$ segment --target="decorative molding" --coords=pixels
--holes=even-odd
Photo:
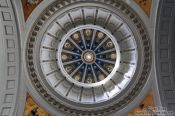
[[[19,48],[20,50],[18,30],[17,28],[14,10],[12,5],[11,0],[1,0],[0,3],[0,28],[3,30],[0,30],[1,32],[1,38],[0,43],[2,44],[1,49],[4,54],[2,54],[1,59],[2,64],[0,64],[1,65],[0,70],[4,70],[4,72],[1,72],[1,79],[0,83],[2,86],[0,89],[0,97],[1,95],[0,104],[0,115],[7,116],[11,116],[15,115],[16,109],[16,107],[15,107],[18,101],[18,97],[19,89],[18,91],[20,77],[19,73],[20,65],[20,53]]]
[[[168,107],[166,108],[171,111],[175,111],[175,67],[175,44],[174,46],[175,40],[174,41],[175,32],[174,34],[175,26],[175,17],[174,19],[175,11],[175,1],[173,0],[160,0],[160,1],[157,18],[156,41],[156,62],[157,78],[159,91],[162,104],[164,107]]]

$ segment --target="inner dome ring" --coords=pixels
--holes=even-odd
[[[102,85],[109,81],[115,74],[119,66],[120,62],[120,53],[119,46],[117,42],[117,39],[107,30],[102,27],[94,25],[90,25],[91,24],[87,25],[82,25],[72,29],[65,35],[61,41],[58,46],[58,51],[57,55],[58,59],[62,59],[62,52],[65,44],[68,39],[73,38],[73,37],[72,35],[79,31],[84,30],[95,30],[105,34],[107,37],[111,42],[110,44],[109,42],[109,47],[111,43],[114,45],[115,53],[116,51],[116,57],[115,55],[111,55],[111,56],[115,56],[116,58],[114,62],[115,62],[114,66],[111,71],[105,78],[100,80],[96,82],[91,82],[87,81],[87,83],[85,83],[81,81],[77,81],[81,77],[72,77],[72,75],[71,75],[66,71],[64,65],[62,64],[64,64],[62,60],[58,60],[58,65],[60,69],[60,70],[67,80],[76,85],[80,87],[90,88],[95,87],[101,86]],[[77,38],[78,37],[77,33],[74,37]],[[102,76],[100,75],[99,77],[101,78]],[[101,36],[99,33],[99,37]]]

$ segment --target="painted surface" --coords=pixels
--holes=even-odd
[[[39,108],[37,110],[37,114],[40,116],[50,116],[49,113],[47,113],[44,109],[37,105],[35,101],[34,101],[30,95],[28,95],[26,99],[25,107],[24,116],[32,116],[31,113],[32,110],[36,108]]]
[[[139,106],[134,109],[130,112],[129,112],[127,116],[136,116],[136,112],[138,112],[142,111],[147,108],[150,107],[155,107],[155,104],[153,98],[153,94],[151,90],[150,90],[144,100],[141,102]],[[149,115],[145,115],[147,116],[151,116],[151,114]],[[144,115],[138,115],[141,116],[146,116]]]
[[[23,8],[24,15],[25,21],[26,21],[29,16],[32,12],[43,0],[38,0],[38,3],[36,4],[32,4],[25,2],[28,0],[21,0]]]
[[[148,16],[150,16],[150,13],[152,0],[134,0],[143,10],[146,14]]]

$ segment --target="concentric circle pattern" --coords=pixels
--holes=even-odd
[[[39,17],[37,22],[34,26],[33,31],[29,37],[26,49],[26,61],[28,70],[31,80],[41,96],[42,95],[45,100],[54,107],[72,114],[81,115],[103,115],[113,111],[117,111],[119,110],[131,102],[142,88],[147,80],[151,63],[151,55],[150,42],[146,30],[139,17],[126,5],[121,1],[111,2],[113,1],[104,2],[98,1],[85,2],[68,0],[64,2],[56,2],[49,6],[43,14]]]
[[[61,59],[58,64],[59,65],[61,70],[65,77],[67,77],[69,81],[81,87],[88,87],[90,88],[99,85],[99,86],[103,84],[113,76],[117,70],[119,66],[120,56],[119,47],[115,37],[106,30],[101,27],[92,25],[81,25],[83,26],[78,26],[69,31],[62,40],[60,44],[59,45],[58,51],[61,51],[60,54],[58,52],[58,59]]]

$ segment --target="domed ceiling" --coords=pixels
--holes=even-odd
[[[159,93],[162,86],[161,82],[168,83],[168,80],[162,79],[163,74],[168,75],[168,72],[163,73],[171,68],[164,62],[160,62],[161,58],[166,56],[162,49],[165,50],[164,46],[162,46],[162,42],[166,43],[164,34],[160,38],[160,43],[158,38],[162,34],[160,30],[168,27],[160,20],[156,20],[158,5],[159,1],[145,0],[91,0],[87,1],[83,0],[66,0],[62,1],[52,0],[48,1],[36,0],[21,0],[21,3],[17,0],[2,0],[0,3],[0,9],[2,12],[0,26],[3,30],[0,30],[2,40],[0,40],[2,52],[0,52],[2,59],[0,63],[1,75],[8,78],[2,78],[0,94],[2,94],[2,98],[0,101],[0,115],[12,115],[16,114],[22,116],[19,111],[24,108],[25,99],[30,93],[31,97],[27,97],[27,102],[30,101],[33,103],[32,97],[37,104],[33,110],[27,115],[35,114],[39,106],[43,107],[40,111],[46,110],[47,114],[65,116],[69,115],[82,116],[113,116],[117,115],[121,116],[125,115],[141,103],[150,89],[153,93],[154,101],[156,106],[166,106],[173,111],[174,104],[168,102],[162,102],[162,99],[170,97],[170,93],[163,89],[167,94],[162,98]],[[156,31],[156,23],[161,26]],[[139,107],[144,108],[144,103]],[[155,50],[160,52],[155,54]],[[160,5],[164,4],[161,0]],[[7,66],[7,69],[1,66]],[[158,16],[161,14],[159,10]],[[160,69],[156,67],[160,65]]]
[[[48,6],[37,20],[30,32],[26,46],[26,65],[29,77],[35,87],[41,96],[53,107],[59,110],[65,111],[72,114],[88,115],[100,115],[105,114],[122,109],[124,107],[134,99],[143,87],[145,82],[147,81],[150,70],[151,62],[151,49],[149,37],[147,30],[140,18],[138,16],[128,5],[121,1],[107,1],[109,2],[101,1],[93,1],[89,2],[75,1],[67,1],[63,2],[54,2]]]

